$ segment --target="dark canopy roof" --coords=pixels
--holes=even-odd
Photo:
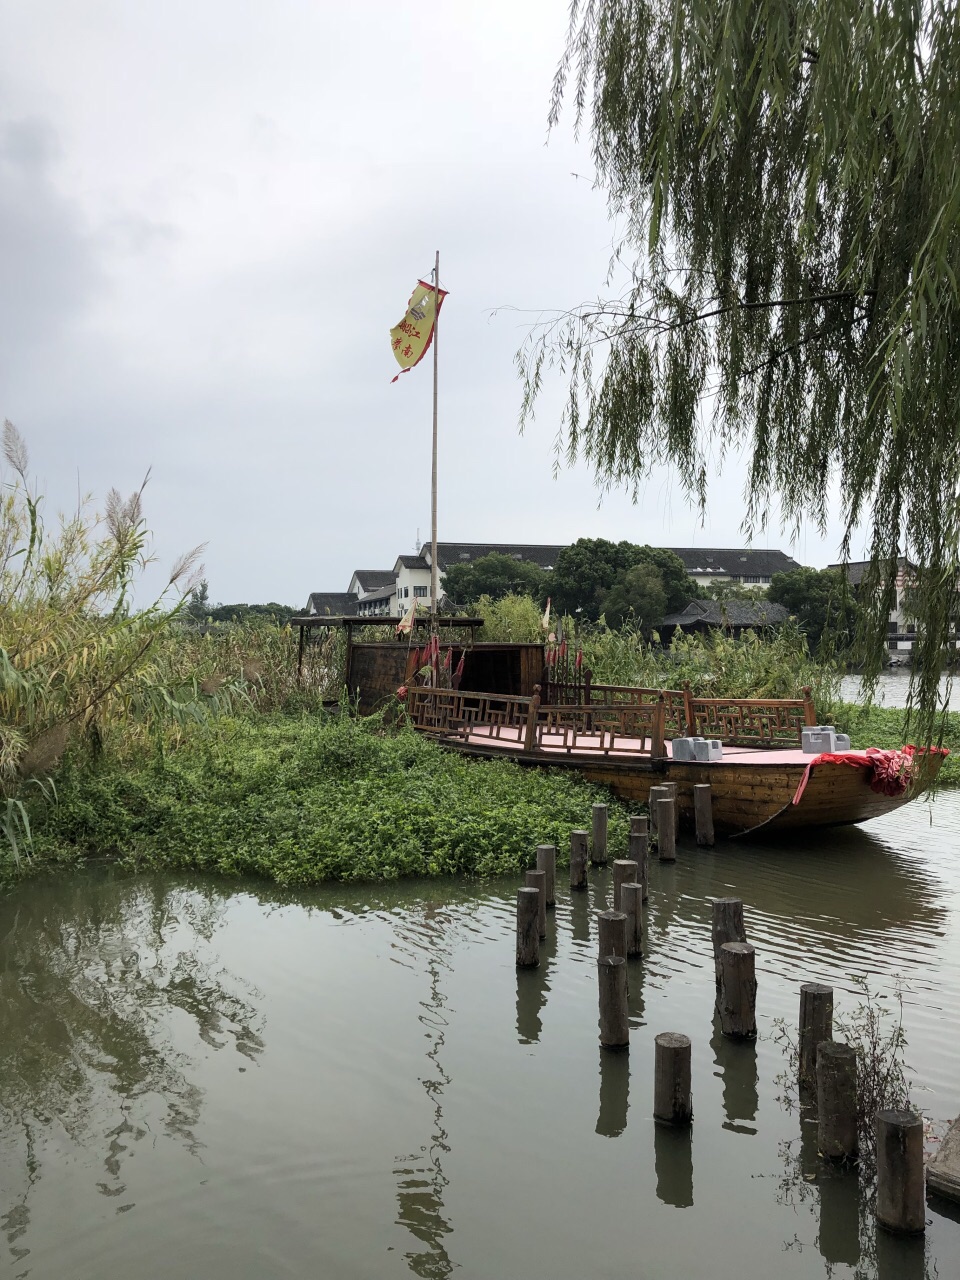
[[[775,573],[788,572],[802,567],[795,559],[778,550],[727,549],[717,548],[683,548],[671,547],[667,548],[680,558],[689,574],[694,575],[771,576]]]

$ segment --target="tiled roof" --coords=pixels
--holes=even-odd
[[[849,584],[855,587],[860,585],[871,562],[866,560],[858,562],[850,562],[845,565],[841,563],[831,564],[826,567],[830,568],[845,571]],[[897,557],[897,564],[898,570],[914,570],[915,566],[905,557]]]
[[[781,624],[788,618],[788,611],[783,605],[764,601],[751,602],[731,601],[691,601],[683,611],[664,617],[660,629],[665,631],[699,622],[715,627],[728,626],[745,627]]]
[[[350,616],[356,614],[357,610],[358,599],[354,594],[347,592],[314,592],[309,595],[305,613],[318,616]]]
[[[377,590],[371,591],[364,595],[358,603],[363,604],[374,601],[390,599],[396,592],[396,584],[392,574],[389,584]]]
[[[364,594],[376,591],[395,582],[395,570],[357,570],[353,574]]]
[[[400,566],[408,569],[415,570],[419,569],[428,570],[430,566],[422,556],[402,555],[397,558],[395,569]]]
[[[795,559],[778,550],[701,548],[683,548],[672,547],[667,548],[680,558],[690,575],[744,576],[771,576],[775,573],[791,571],[802,567]]]
[[[504,555],[523,561],[533,563],[544,569],[550,569],[555,565],[560,552],[566,549],[566,545],[516,544],[484,544],[441,542],[437,543],[437,557],[439,569],[445,569],[452,565],[469,563],[494,553]],[[424,544],[423,553],[429,554],[429,544]]]

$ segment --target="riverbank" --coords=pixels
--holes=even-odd
[[[565,771],[527,770],[508,761],[467,760],[408,730],[385,730],[378,719],[358,720],[344,716],[274,714],[224,718],[192,734],[177,750],[161,756],[92,761],[68,757],[55,777],[56,803],[36,794],[30,801],[32,852],[4,865],[0,883],[98,858],[113,859],[128,867],[211,872],[229,876],[254,876],[286,885],[424,877],[513,875],[523,871],[538,843],[554,843],[565,859],[571,829],[589,826],[592,803],[610,805],[610,842],[615,855],[627,847],[627,810],[604,791]],[[906,713],[896,708],[863,708],[836,703],[829,718],[859,746],[902,746]],[[951,750],[940,778],[946,786],[960,782],[960,713],[948,715],[944,742]]]

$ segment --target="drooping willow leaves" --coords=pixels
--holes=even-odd
[[[630,281],[619,295],[554,317],[534,331],[519,357],[524,380],[523,418],[531,413],[548,369],[559,368],[570,384],[562,438],[568,457],[586,457],[604,483],[635,487],[653,462],[670,460],[695,499],[705,501],[709,460],[742,448],[749,461],[747,529],[762,523],[776,501],[791,524],[810,516],[823,527],[828,503],[839,493],[848,554],[855,529],[867,525],[873,566],[862,588],[861,650],[871,677],[883,664],[899,554],[919,566],[912,596],[917,617],[913,688],[928,734],[934,731],[938,677],[958,609],[958,495],[960,491],[960,35],[957,5],[940,0],[751,0],[572,0],[568,43],[553,86],[551,124],[572,96],[577,122],[590,128],[598,181],[623,232],[616,259]]]

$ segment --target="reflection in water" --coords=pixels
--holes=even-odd
[[[548,937],[540,940],[539,963],[538,968],[518,968],[516,1007],[518,1040],[522,1044],[538,1043],[542,1028],[540,1014],[545,1005],[550,986],[549,979],[552,961],[556,955],[557,944],[556,929],[548,926]]]
[[[656,1193],[659,1200],[665,1204],[681,1208],[693,1206],[692,1126],[675,1127],[658,1123],[654,1125],[655,1167],[657,1182]]]
[[[590,939],[590,918],[591,912],[588,891],[571,891],[570,898],[570,910],[569,917],[571,925],[571,936],[574,941],[588,943]]]
[[[432,1130],[428,1144],[412,1155],[397,1158],[394,1174],[399,1179],[397,1196],[399,1209],[397,1224],[406,1228],[425,1248],[403,1255],[410,1271],[425,1280],[445,1280],[456,1267],[446,1251],[445,1238],[453,1230],[444,1216],[443,1192],[450,1183],[443,1170],[441,1157],[450,1151],[443,1117],[443,1093],[452,1080],[439,1061],[448,1022],[447,1000],[441,986],[441,971],[450,969],[449,950],[445,946],[444,926],[446,920],[442,909],[427,905],[421,912],[411,913],[411,923],[421,926],[414,945],[423,948],[430,957],[426,965],[430,986],[430,998],[421,1002],[420,1022],[425,1028],[429,1048],[426,1055],[432,1070],[420,1080],[432,1108]]]
[[[820,1193],[820,1207],[818,1247],[825,1262],[855,1266],[860,1260],[860,1180],[858,1171],[824,1167],[821,1170],[819,1179]]]
[[[921,1237],[899,1237],[891,1235],[879,1226],[874,1226],[872,1233],[876,1263],[874,1274],[878,1280],[931,1280],[939,1274],[936,1265],[927,1266],[925,1239]]]
[[[755,1121],[758,1109],[758,1078],[756,1041],[733,1041],[721,1033],[719,1015],[714,1013],[713,1032],[710,1042],[715,1064],[720,1069],[713,1074],[723,1081],[724,1129],[751,1135],[756,1133]]]
[[[93,876],[63,881],[50,895],[24,895],[0,905],[0,1002],[5,1029],[0,1041],[0,1107],[6,1187],[20,1186],[0,1220],[13,1259],[21,1260],[28,1255],[29,1199],[44,1170],[40,1149],[61,1134],[87,1150],[101,1149],[103,1171],[95,1187],[120,1213],[134,1207],[126,1198],[125,1163],[145,1138],[154,1143],[152,1099],[162,1100],[162,1131],[195,1155],[200,1147],[195,1132],[204,1095],[188,1078],[190,1059],[174,1044],[170,1014],[175,1009],[188,1017],[195,1033],[214,1050],[230,1046],[250,1060],[261,1051],[260,1016],[251,1000],[259,993],[219,967],[212,951],[205,949],[222,915],[225,898],[210,886],[172,889],[158,881],[132,882]],[[101,1128],[104,1113],[122,1117],[107,1130]]]
[[[625,1130],[627,1123],[629,1084],[629,1054],[600,1050],[599,1058],[600,1064],[599,1110],[595,1132],[600,1135],[608,1137],[617,1137]]]

